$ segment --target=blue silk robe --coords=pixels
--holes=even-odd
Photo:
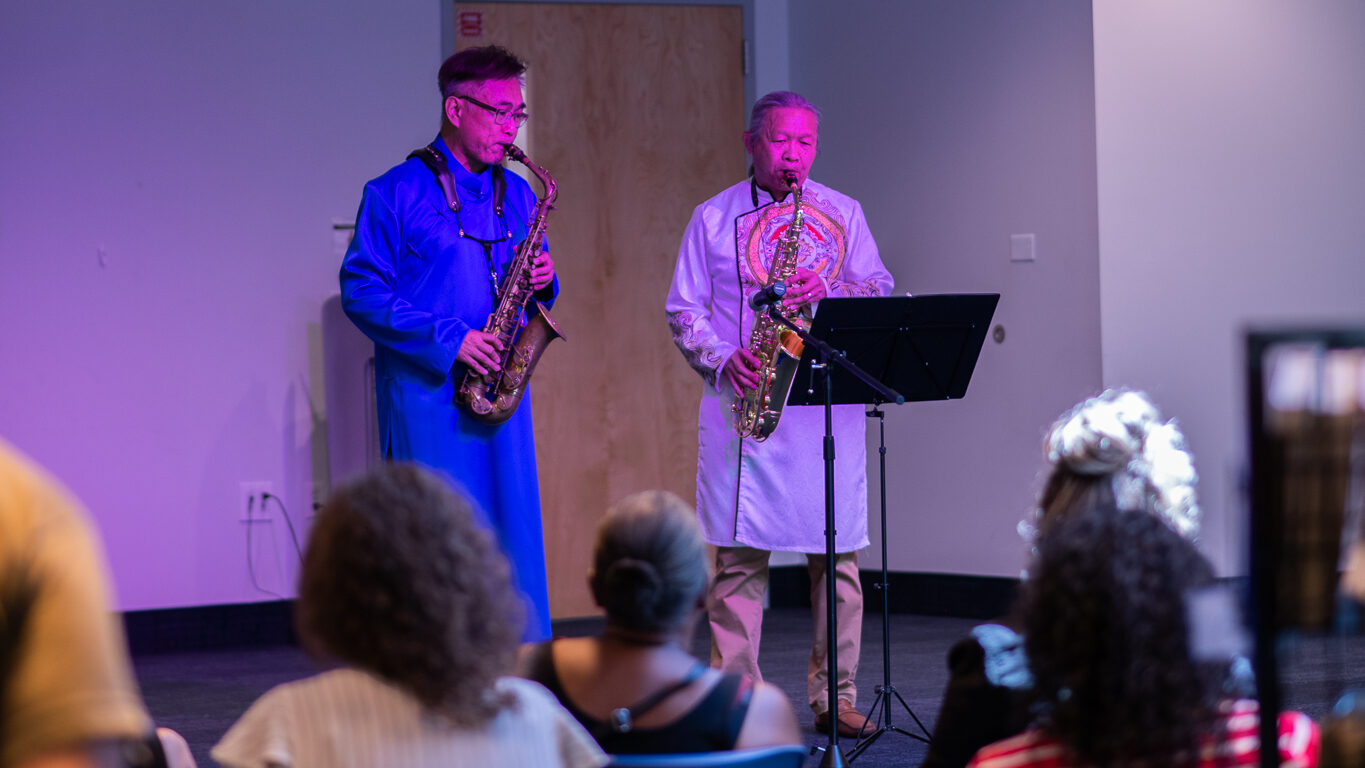
[[[452,213],[432,172],[417,158],[407,160],[366,185],[356,222],[356,231],[340,270],[341,299],[347,316],[374,342],[378,418],[383,456],[417,462],[452,477],[475,499],[483,519],[512,563],[515,581],[527,599],[527,640],[545,639],[550,630],[542,528],[529,392],[509,420],[497,426],[480,425],[452,400],[467,367],[456,363],[456,355],[468,331],[482,329],[494,308],[489,261],[481,244],[459,234],[461,224],[467,234],[485,240],[501,239],[490,249],[499,280],[514,257],[516,244],[524,239],[537,199],[526,181],[508,171],[503,218],[494,215],[490,169],[473,175],[454,159],[442,138],[436,140],[456,182],[462,210]],[[541,295],[557,293],[557,282]]]

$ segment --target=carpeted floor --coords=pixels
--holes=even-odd
[[[315,667],[300,649],[287,646],[138,656],[134,662],[147,704],[158,723],[177,729],[188,740],[201,766],[215,765],[207,756],[210,748],[254,699],[276,684],[313,674]],[[970,620],[899,615],[892,617],[892,683],[927,728],[932,726],[947,673],[944,661],[947,648],[975,622]],[[829,737],[813,731],[813,716],[806,705],[805,679],[810,645],[810,614],[805,609],[773,609],[766,615],[760,664],[767,678],[787,692],[796,707],[809,745],[825,745]],[[882,682],[881,624],[879,613],[865,616],[862,662],[858,671],[860,704],[865,710],[875,696],[874,687]],[[899,734],[887,733],[854,762],[868,768],[917,765],[924,754],[924,744]],[[595,621],[575,621],[556,625],[559,634],[581,634],[596,629]],[[918,728],[898,704],[892,711],[892,724],[919,734]],[[709,654],[709,635],[703,621],[694,642],[694,653],[704,658]],[[842,738],[839,744],[845,755],[854,744]],[[809,760],[811,766],[820,764],[818,754]]]
[[[255,698],[276,684],[313,674],[315,667],[297,647],[276,647],[139,656],[134,660],[146,701],[157,723],[175,728],[187,738],[201,766],[213,766],[207,751]],[[946,650],[978,621],[966,619],[893,614],[891,618],[891,681],[896,691],[926,728],[932,729],[947,678]],[[1286,674],[1286,704],[1320,719],[1345,687],[1365,683],[1365,646],[1360,640],[1333,640],[1302,646],[1293,669]],[[772,609],[766,615],[760,664],[767,679],[781,687],[795,704],[809,746],[824,746],[829,738],[813,731],[813,716],[806,705],[805,681],[810,639],[810,614],[806,609]],[[893,766],[917,766],[925,754],[926,744],[898,733],[887,732],[850,763],[861,768],[889,768]],[[864,619],[862,660],[857,674],[861,710],[867,711],[883,678],[881,614],[869,613]],[[922,732],[898,701],[892,700],[892,724],[913,733]],[[557,624],[558,634],[579,634],[596,630],[596,621],[577,621]],[[709,634],[703,623],[694,640],[693,652],[704,659],[709,652]],[[839,740],[845,757],[854,745],[849,739]],[[819,766],[822,755],[813,754],[806,765]]]

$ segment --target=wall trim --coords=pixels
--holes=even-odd
[[[298,641],[293,624],[293,600],[131,611],[122,616],[131,652],[135,655],[275,645],[296,645]],[[986,619],[1005,617],[1014,599],[1019,580],[1010,578],[949,574],[889,572],[891,613]],[[809,607],[809,580],[805,566],[779,566],[771,569],[770,604],[775,607]],[[555,636],[591,635],[601,629],[601,617],[585,617],[555,620]],[[881,599],[876,583],[880,580],[880,571],[861,570],[866,612],[880,611]]]
[[[124,612],[122,617],[132,655],[208,650],[254,646],[297,645],[297,636],[293,629],[293,600],[278,600],[254,603],[214,605]]]
[[[986,620],[1005,618],[1013,604],[1019,585],[1017,578],[953,574],[910,572],[888,572],[890,613],[956,617]],[[809,607],[809,577],[805,565],[775,567],[771,569],[770,604],[775,607]],[[860,570],[866,612],[880,611],[882,603],[880,587],[881,570]]]

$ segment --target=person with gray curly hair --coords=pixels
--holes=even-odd
[[[606,630],[600,637],[565,638],[524,648],[521,669],[527,677],[546,686],[610,754],[718,751],[802,743],[794,713],[785,695],[771,684],[713,670],[686,651],[701,612],[708,583],[705,545],[692,508],[674,494],[663,491],[647,491],[632,495],[610,508],[600,523],[588,582],[595,600],[606,612]]]
[[[1030,540],[1056,516],[1112,498],[1120,509],[1153,513],[1184,538],[1197,539],[1201,515],[1194,491],[1198,478],[1183,435],[1174,420],[1165,420],[1145,392],[1113,388],[1074,406],[1051,426],[1043,447],[1052,470],[1032,519],[1021,524],[1020,533]]]
[[[1037,505],[1017,526],[1022,537],[1031,545],[1034,556],[1057,523],[1096,508],[1111,506],[1124,511],[1149,513],[1185,539],[1194,540],[1199,532],[1200,512],[1196,497],[1197,472],[1176,421],[1164,419],[1154,403],[1144,392],[1114,388],[1076,404],[1048,427],[1042,449],[1050,469]],[[947,658],[951,674],[923,768],[963,768],[979,748],[1022,731],[1029,723],[1028,703],[1035,680],[1024,651],[1024,637],[1000,623],[977,626],[951,649]]]

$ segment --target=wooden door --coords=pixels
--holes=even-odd
[[[663,309],[683,229],[697,204],[744,177],[746,162],[740,136],[745,122],[742,64],[742,19],[740,7],[459,2],[455,5],[456,49],[497,43],[528,61],[528,155],[553,174],[559,186],[558,207],[549,218],[549,237],[562,290],[552,313],[567,337],[548,348],[532,383],[551,610],[555,619],[596,613],[585,584],[596,521],[610,504],[635,491],[664,488],[694,502],[698,402],[702,383],[672,344]]]

